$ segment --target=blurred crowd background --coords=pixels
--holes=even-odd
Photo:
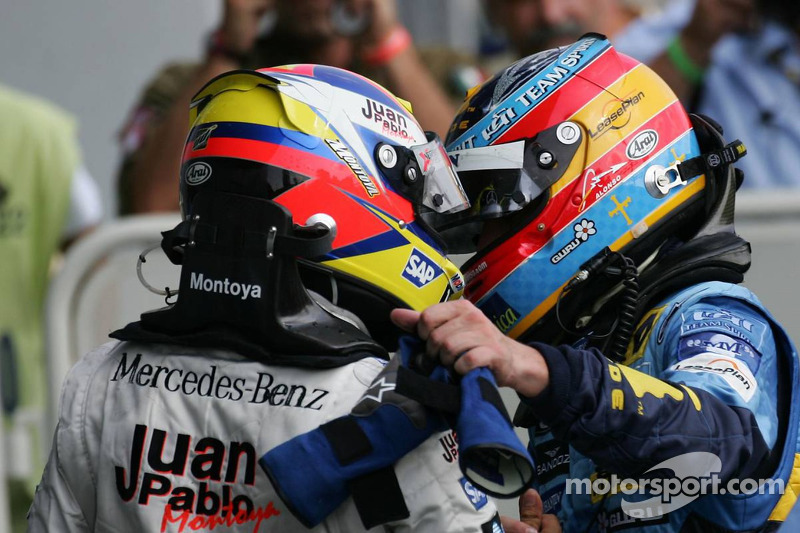
[[[448,125],[468,89],[522,56],[571,42],[590,30],[607,35],[618,49],[649,65],[668,82],[688,110],[705,113],[725,127],[727,138],[742,138],[750,152],[741,165],[746,174],[745,189],[783,191],[800,187],[800,3],[781,0],[142,0],[131,2],[29,0],[4,3],[0,20],[0,305],[0,387],[7,427],[28,424],[26,415],[41,407],[45,393],[41,319],[51,260],[87,231],[124,214],[177,210],[178,162],[188,126],[188,97],[213,75],[238,67],[256,68],[291,63],[324,63],[350,68],[375,79],[412,103],[422,126],[446,137]],[[31,491],[40,472],[32,449],[30,461],[13,463]],[[20,432],[17,450],[32,446]],[[24,501],[12,506],[24,510]]]
[[[225,11],[225,0],[187,0],[120,2],[30,0],[5,4],[0,19],[0,83],[50,100],[76,116],[85,165],[100,187],[106,219],[117,212],[117,172],[123,154],[119,135],[147,84],[166,63],[177,60],[202,61],[210,35],[220,26]],[[755,10],[767,11],[768,4],[793,4],[763,0],[699,0],[696,7],[694,0],[397,0],[397,18],[411,33],[418,50],[444,47],[464,56],[478,57],[484,76],[521,54],[552,44],[560,32],[567,34],[566,41],[583,31],[604,31],[624,51],[652,63],[679,30],[697,37],[690,44],[685,38],[682,52],[694,53],[690,47],[724,45],[729,62],[741,62],[739,44],[722,42],[726,33],[761,32]],[[796,43],[772,35],[775,46],[765,53],[763,66],[787,78],[797,93],[800,64]],[[791,102],[781,99],[755,111],[760,122],[774,122],[774,130],[796,129],[775,110],[791,108]],[[453,65],[451,89],[461,90],[478,79],[476,72]],[[763,178],[749,175],[750,184],[800,184],[800,177]],[[653,24],[628,27],[640,13],[654,20]],[[719,105],[741,105],[735,96]],[[541,20],[546,17],[557,21],[546,27]],[[538,24],[543,31],[531,32],[530,27]],[[686,59],[672,49],[672,58]],[[519,50],[520,43],[530,38],[524,50]],[[692,9],[703,11],[697,17],[692,18]],[[790,20],[785,14],[781,19],[788,27]],[[431,64],[431,68],[441,70],[441,65]],[[738,124],[723,124],[729,130]],[[752,76],[745,70],[741,78]]]

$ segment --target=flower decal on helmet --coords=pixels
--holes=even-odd
[[[582,219],[580,223],[576,224],[573,228],[575,232],[575,238],[580,240],[584,242],[592,235],[596,234],[595,222],[586,219]]]

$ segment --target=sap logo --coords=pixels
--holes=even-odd
[[[402,276],[419,288],[423,287],[429,283],[443,272],[441,268],[432,260],[420,251],[414,248],[410,256],[402,273]]]
[[[477,488],[468,480],[464,476],[459,480],[463,490],[471,504],[473,505],[476,510],[480,509],[488,503],[488,499],[487,495]]]
[[[208,180],[212,173],[212,169],[210,165],[204,162],[195,162],[188,167],[185,173],[185,180],[188,185],[198,185]]]
[[[631,141],[626,150],[626,154],[631,160],[636,160],[644,158],[654,150],[658,143],[659,138],[657,132],[651,129],[648,129],[637,134]]]

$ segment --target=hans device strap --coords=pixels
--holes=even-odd
[[[353,324],[322,308],[309,295],[298,273],[297,258],[321,257],[331,250],[333,236],[328,228],[323,226],[302,227],[293,224],[291,214],[281,204],[260,198],[219,192],[203,191],[194,196],[192,213],[173,230],[165,232],[162,247],[171,260],[182,267],[177,302],[165,308],[143,314],[140,321],[112,334],[116,338],[146,342],[168,342],[187,345],[229,349],[268,363],[310,367],[338,366],[366,356],[388,357],[386,350]]]

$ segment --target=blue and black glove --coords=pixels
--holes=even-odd
[[[366,528],[410,516],[392,468],[394,463],[436,433],[453,426],[459,438],[461,470],[473,484],[495,496],[511,497],[525,491],[533,476],[533,462],[514,432],[489,369],[476,369],[462,378],[460,387],[453,385],[447,370],[438,365],[428,377],[409,369],[412,356],[420,353],[422,346],[418,340],[405,336],[401,341],[400,351],[379,374],[350,413],[279,445],[260,458],[260,463],[288,508],[307,527],[315,527],[352,495]]]
[[[352,494],[365,527],[369,528],[379,524],[409,516],[392,465],[431,436],[447,427],[443,418],[437,413],[425,408],[417,402],[395,392],[397,375],[402,357],[394,357],[379,374],[348,416],[338,418],[282,444],[262,456],[260,463],[290,511],[307,527],[313,527],[320,523]],[[387,496],[394,491],[400,498]]]

